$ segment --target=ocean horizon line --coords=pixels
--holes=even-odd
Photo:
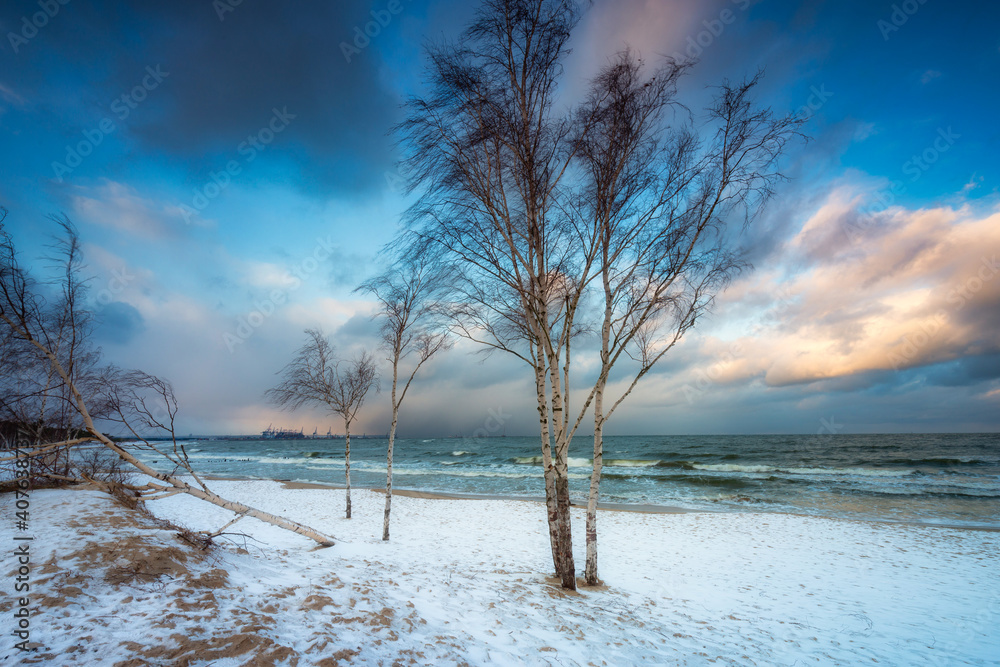
[[[846,430],[833,433],[769,432],[713,433],[648,433],[630,434],[604,433],[604,437],[654,438],[667,437],[740,437],[765,436],[827,437],[831,436],[926,435],[999,435],[1000,431],[982,431],[978,430],[962,431],[947,430],[939,431],[851,431]],[[315,440],[344,439],[344,434],[320,435],[305,435],[300,438],[264,438],[259,434],[199,434],[175,435],[173,439],[180,440],[221,440],[232,439]],[[512,438],[537,438],[539,434],[514,434],[462,435],[396,435],[394,440],[461,439],[471,439],[478,440]],[[387,439],[387,434],[352,434],[351,439]],[[154,441],[172,440],[172,437],[156,436],[141,436],[143,440]],[[573,438],[592,438],[594,433],[577,433]],[[113,436],[126,441],[137,440],[134,436],[120,436]]]

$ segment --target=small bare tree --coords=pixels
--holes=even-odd
[[[62,221],[63,240],[59,246],[62,253],[57,284],[61,297],[48,302],[38,282],[20,265],[12,238],[0,223],[0,339],[5,347],[3,364],[14,358],[31,369],[51,372],[53,379],[43,384],[52,400],[60,403],[67,415],[65,423],[74,425],[69,429],[49,429],[44,424],[48,412],[42,412],[41,438],[16,455],[0,458],[0,463],[9,463],[21,456],[36,461],[55,451],[67,451],[80,443],[97,442],[151,479],[142,485],[123,484],[139,499],[152,500],[185,493],[236,513],[236,518],[228,525],[248,516],[308,537],[325,546],[333,545],[332,539],[308,527],[216,495],[195,472],[173,431],[177,407],[172,390],[167,382],[138,371],[125,372],[111,367],[98,372],[91,363],[83,373],[80,350],[86,350],[87,312],[83,307],[86,290],[80,275],[79,239],[71,223]],[[30,382],[4,383],[2,401],[7,406],[35,405],[40,395]],[[94,424],[101,417],[120,424],[137,439],[138,445],[115,442]],[[141,449],[156,453],[174,465],[170,473],[159,472],[140,458]],[[169,435],[169,449],[146,440],[139,431],[148,429],[164,431]],[[48,478],[71,482],[82,480],[59,472],[44,472]],[[87,479],[108,491],[113,490],[99,479]],[[177,475],[190,475],[194,485]]]
[[[21,271],[15,262],[4,262],[0,267],[0,278],[11,288],[10,297],[24,308],[40,323],[45,343],[62,364],[76,385],[92,396],[100,355],[89,343],[91,316],[81,306],[86,286],[79,276],[82,260],[79,242],[69,219],[52,216],[51,220],[63,231],[48,247],[53,253],[45,259],[54,265],[56,277],[46,284]],[[69,398],[68,387],[54,370],[50,362],[11,328],[3,326],[0,338],[0,419],[6,424],[7,440],[16,432],[23,441],[34,445],[69,440],[84,429],[83,423]],[[53,447],[32,462],[37,480],[41,483],[46,473],[69,475],[70,449]],[[16,255],[12,239],[5,234],[0,241],[3,256],[14,259]],[[7,211],[0,208],[0,230]]]
[[[366,351],[351,360],[338,360],[330,340],[319,330],[309,328],[306,332],[307,339],[294,358],[280,373],[284,378],[277,386],[267,391],[265,396],[275,404],[286,409],[296,409],[306,405],[322,405],[343,418],[345,429],[346,518],[351,519],[350,437],[350,429],[368,393],[374,386],[377,390],[378,375],[373,356]]]
[[[432,299],[437,287],[424,258],[418,256],[402,260],[384,273],[362,284],[358,289],[373,294],[381,306],[375,316],[382,319],[381,336],[392,370],[391,404],[392,416],[388,438],[387,459],[386,492],[382,540],[389,540],[394,442],[397,429],[399,409],[417,372],[432,356],[449,345],[446,333],[433,331],[434,305]],[[398,388],[400,364],[413,355],[415,361],[400,391]]]

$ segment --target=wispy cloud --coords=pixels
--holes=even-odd
[[[936,79],[940,78],[942,74],[939,70],[929,69],[922,73],[921,78],[921,83],[925,85]]]
[[[106,179],[96,187],[76,186],[71,197],[71,205],[75,214],[94,224],[118,230],[141,238],[160,239],[176,236],[184,226],[184,219],[180,208],[174,204],[166,204],[141,195],[135,188],[127,184]]]
[[[7,85],[0,81],[0,97],[2,97],[4,101],[17,106],[23,106],[27,103],[24,98]]]
[[[974,190],[980,186],[984,182],[984,177],[973,174],[969,181],[963,186],[962,191],[963,194],[970,192]]]

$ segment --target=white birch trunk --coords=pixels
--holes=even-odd
[[[545,392],[545,383],[544,370],[536,365],[536,386],[540,424],[542,460],[545,490],[546,513],[554,571],[558,577],[564,568],[561,561],[562,552],[559,546],[559,533],[558,512],[555,489],[555,471],[552,458],[547,406]]]
[[[599,585],[598,566],[597,519],[597,507],[599,499],[599,491],[603,466],[603,427],[605,420],[603,400],[610,363],[610,335],[613,312],[613,302],[607,267],[608,263],[607,250],[605,245],[602,269],[602,279],[605,295],[605,311],[602,324],[601,341],[601,373],[595,386],[594,401],[594,446],[592,470],[588,500],[586,523],[586,549],[585,580],[588,585]]]
[[[49,360],[51,365],[64,381],[71,392],[76,408],[83,420],[87,431],[107,447],[137,469],[145,474],[168,484],[177,490],[236,513],[254,518],[304,536],[317,542],[322,546],[331,546],[335,543],[331,538],[303,525],[234,501],[227,500],[210,491],[191,486],[177,477],[156,471],[116,444],[96,428],[90,415],[82,396],[53,353],[33,338],[22,333],[23,337],[43,353]],[[13,328],[15,323],[4,317]],[[15,331],[23,331],[15,327]]]
[[[351,490],[350,467],[350,421],[345,419],[345,468],[346,490],[346,518],[351,519]]]
[[[597,586],[600,582],[598,575],[597,524],[597,510],[601,477],[603,465],[603,421],[601,414],[603,403],[603,387],[596,393],[594,401],[595,418],[593,464],[588,498],[586,522],[586,551],[585,580],[588,586]]]
[[[554,479],[557,513],[557,522],[562,569],[558,573],[563,587],[572,590],[576,590],[576,575],[572,544],[572,536],[568,479],[568,449],[567,432],[564,415],[564,409],[557,355],[549,343],[546,350],[547,362],[550,376],[552,409],[555,434]]]
[[[393,369],[393,379],[391,396],[392,410],[392,420],[388,437],[387,456],[387,464],[386,493],[382,537],[383,541],[389,541],[389,533],[392,491],[392,475],[394,440],[397,427],[399,406],[396,398],[398,377],[398,355],[394,358]]]
[[[248,516],[304,536],[317,542],[322,546],[333,546],[333,539],[309,527],[257,509],[235,501],[229,501],[212,492],[193,486],[174,476],[158,472],[141,461],[106,437],[94,427],[89,415],[85,415],[84,420],[88,431],[103,444],[130,464],[145,474],[168,484],[175,488],[178,492],[182,492],[238,514]]]

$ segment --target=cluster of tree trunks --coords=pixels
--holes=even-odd
[[[448,288],[442,312],[456,334],[519,358],[532,369],[536,391],[549,534],[555,571],[566,588],[576,587],[567,454],[574,434],[593,409],[593,464],[587,506],[586,582],[597,584],[597,508],[603,461],[603,434],[609,418],[636,385],[695,322],[742,264],[727,248],[727,224],[737,217],[745,224],[758,213],[779,178],[775,163],[802,120],[755,107],[751,96],[760,76],[735,85],[722,84],[698,131],[677,98],[677,83],[693,64],[666,59],[652,70],[626,49],[594,76],[587,97],[568,110],[558,96],[564,56],[582,10],[573,0],[486,0],[459,41],[429,47],[429,94],[409,100],[407,119],[396,129],[408,154],[404,170],[420,197],[407,213],[407,243],[413,253],[430,258]],[[581,335],[600,335],[599,369],[579,405],[570,402],[573,342]],[[613,368],[623,376],[611,384]]]

